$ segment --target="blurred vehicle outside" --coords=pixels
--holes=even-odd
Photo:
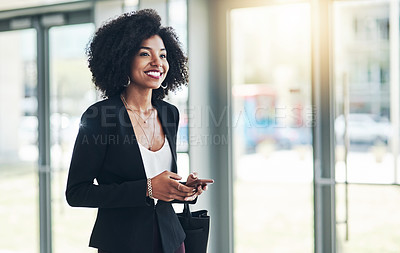
[[[378,115],[365,113],[350,113],[348,116],[348,134],[350,143],[359,144],[375,145],[384,144],[388,144],[389,139],[391,132],[391,126],[389,121],[386,117],[382,117]],[[334,125],[335,129],[336,140],[337,144],[344,144],[345,119],[343,114],[336,118]]]

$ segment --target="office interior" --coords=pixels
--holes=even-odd
[[[145,8],[155,8],[162,18],[163,25],[174,27],[189,59],[190,80],[187,87],[169,95],[166,99],[179,107],[180,115],[178,142],[178,173],[184,177],[195,170],[204,178],[212,178],[216,181],[191,209],[208,209],[211,219],[208,253],[285,253],[391,253],[400,252],[399,134],[400,102],[399,18],[400,0],[112,0],[0,0],[0,253],[41,253],[98,252],[87,246],[96,213],[96,209],[68,207],[65,198],[65,184],[74,143],[82,113],[89,105],[102,98],[92,83],[84,49],[98,26],[122,13]],[[177,212],[183,207],[175,205]]]

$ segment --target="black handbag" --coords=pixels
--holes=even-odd
[[[184,242],[185,246],[185,253],[206,253],[207,251],[208,240],[209,234],[210,216],[207,215],[208,211],[207,210],[203,210],[192,212],[190,212],[189,206],[188,202],[184,204],[184,209],[182,213],[178,213],[178,218],[186,234],[186,237]]]

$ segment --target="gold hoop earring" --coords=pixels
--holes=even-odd
[[[168,85],[163,86],[162,83],[160,86],[165,90],[168,86]]]
[[[124,87],[128,87],[131,83],[131,80],[129,76],[128,75],[128,80],[127,84],[124,85]]]

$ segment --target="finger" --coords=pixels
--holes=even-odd
[[[168,172],[168,176],[172,179],[176,180],[180,180],[183,178],[177,174],[172,172]]]
[[[200,184],[197,188],[197,195],[201,195],[203,192],[202,187]]]
[[[159,199],[165,202],[170,202],[176,199],[172,198],[174,199],[164,198],[166,199]]]
[[[186,184],[187,185],[192,184],[195,180],[191,174],[190,174],[187,179]]]
[[[203,191],[207,191],[208,189],[208,185],[204,185],[202,188]]]
[[[198,195],[196,194],[191,197],[187,197],[183,200],[186,201],[192,201],[196,199]]]
[[[158,199],[169,202],[175,199],[175,200],[179,200],[184,201],[184,200],[186,197],[190,197],[193,195],[182,195],[182,192],[177,191],[172,189],[171,191],[162,193],[161,196],[154,196]]]
[[[193,172],[192,171],[191,176],[193,179],[197,179],[198,177],[198,173],[197,172]]]
[[[166,196],[161,196],[156,199],[161,200],[166,202],[169,202],[175,200],[173,198],[169,198]]]
[[[171,198],[168,194],[164,193],[160,193],[162,192],[153,194],[154,198],[156,198],[156,199],[168,202],[173,200],[173,198]]]
[[[172,186],[181,192],[187,193],[191,193],[195,190],[194,189],[193,187],[189,187],[185,185],[175,181],[176,182],[172,182]]]
[[[173,197],[178,196],[183,198],[186,197],[190,197],[194,195],[195,194],[197,193],[193,191],[189,192],[183,192],[176,189],[172,189],[170,193]]]
[[[168,198],[167,197],[168,201],[177,200],[181,201],[185,201],[186,198],[190,198],[193,196],[186,196],[172,195],[168,195],[173,198]]]

